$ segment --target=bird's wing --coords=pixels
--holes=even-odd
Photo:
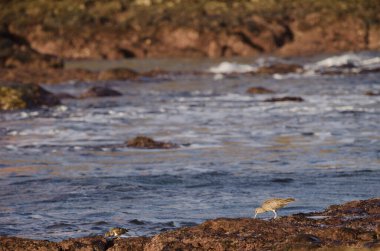
[[[269,199],[265,201],[264,202],[262,205],[263,208],[268,209],[270,210],[280,208],[295,200],[292,198],[285,198],[287,199],[279,198],[272,198],[274,199]]]

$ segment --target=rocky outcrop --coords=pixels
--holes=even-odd
[[[309,213],[301,213],[269,220],[246,218],[233,219],[229,218],[221,218],[207,221],[194,227],[187,227],[161,233],[151,237],[140,237],[113,239],[106,239],[102,237],[94,237],[71,239],[56,243],[42,240],[38,241],[12,237],[0,237],[0,246],[2,251],[35,250],[108,250],[117,251],[121,250],[146,251],[175,250],[256,250],[359,250],[380,250],[380,198],[361,201],[354,201],[341,205],[334,205],[321,212]]]
[[[359,50],[380,50],[379,38],[380,34],[380,8],[377,0],[359,1],[341,1],[332,5],[322,1],[305,2],[300,0],[292,1],[229,1],[225,0],[213,1],[176,1],[172,0],[162,1],[147,0],[141,5],[138,0],[132,1],[111,0],[103,3],[83,0],[73,2],[66,0],[57,5],[48,5],[43,2],[31,4],[27,1],[16,2],[8,1],[0,11],[0,20],[9,27],[13,34],[17,34],[30,44],[32,48],[40,53],[54,55],[61,58],[77,59],[81,58],[116,59],[138,57],[210,57],[233,56],[252,56],[262,53],[277,53],[283,55],[301,55]],[[7,64],[14,65],[18,64],[10,60]]]
[[[8,110],[27,109],[34,108],[42,106],[51,106],[60,104],[60,100],[53,94],[47,91],[38,85],[30,84],[0,84],[0,110]]]
[[[3,25],[0,29],[0,67],[11,68],[28,66],[29,67],[37,68],[56,67],[63,67],[63,61],[58,58],[58,57],[45,54],[42,54],[31,48],[30,44],[24,37],[11,33],[6,25]]]

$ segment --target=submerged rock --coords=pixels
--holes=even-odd
[[[303,98],[299,97],[290,96],[286,96],[284,97],[272,98],[264,100],[264,102],[289,102],[287,101],[296,102],[303,102],[304,100]]]
[[[380,91],[376,92],[377,91],[369,91],[365,92],[365,95],[370,96],[380,96]]]
[[[55,93],[55,97],[56,96],[60,99],[75,99],[76,97],[68,93],[62,92],[58,93]]]
[[[109,97],[118,96],[122,96],[122,92],[121,94],[120,92],[107,87],[99,87],[95,86],[88,89],[88,90],[80,95],[80,98],[84,98],[103,97]]]
[[[138,136],[133,139],[127,141],[127,147],[137,148],[156,149],[171,149],[180,147],[176,144],[171,142],[164,142],[156,141],[151,138],[144,136]]]
[[[248,89],[247,89],[246,93],[251,94],[271,94],[275,92],[271,90],[263,87],[258,86],[260,87],[252,87]]]
[[[0,86],[0,110],[10,110],[25,109],[34,108],[42,106],[48,106],[59,105],[60,101],[58,97],[51,93],[47,91],[38,85],[32,84],[4,84]]]
[[[295,64],[282,64],[278,63],[280,64],[274,64],[269,66],[265,66],[258,69],[256,73],[261,74],[277,74],[275,73],[282,74],[291,73],[302,72],[303,68],[301,65]]]

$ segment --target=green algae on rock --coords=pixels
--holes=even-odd
[[[0,111],[34,108],[42,106],[51,106],[60,104],[60,100],[53,94],[47,91],[38,85],[32,84],[0,84]]]

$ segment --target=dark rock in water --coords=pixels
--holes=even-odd
[[[304,100],[304,99],[300,97],[286,96],[287,97],[272,98],[264,100],[264,102],[285,102],[289,101],[294,102],[303,102]]]
[[[303,68],[301,65],[293,64],[273,64],[275,65],[268,66],[264,66],[258,69],[256,73],[261,74],[277,74],[275,73],[282,74],[291,73],[302,72]]]
[[[370,96],[380,96],[380,91],[376,92],[372,91],[367,91],[365,94],[365,95]]]
[[[169,142],[164,142],[156,141],[148,137],[144,136],[138,136],[133,139],[127,141],[127,147],[139,148],[154,149],[171,149],[180,147],[177,144]]]
[[[98,87],[94,86],[96,87],[92,87],[85,92],[80,95],[80,98],[84,98],[101,97],[109,97],[118,96],[122,96],[122,93],[107,87]]]
[[[134,220],[130,220],[129,223],[137,225],[142,225],[146,224],[142,221],[137,219],[132,219]]]
[[[76,97],[70,94],[62,92],[63,93],[57,93],[54,95],[60,99],[75,99]]]
[[[313,132],[302,132],[301,135],[304,136],[313,136],[316,134]]]
[[[40,53],[31,48],[30,43],[24,38],[15,34],[11,33],[6,25],[3,25],[0,29],[0,67],[10,68],[27,66],[36,68],[57,67],[63,67],[63,61],[57,57]]]
[[[380,67],[375,67],[377,68],[365,69],[362,70],[358,73],[363,74],[372,73],[376,73],[380,72]]]
[[[51,93],[47,91],[38,85],[32,84],[2,84],[0,87],[0,110],[9,110],[26,109],[39,107],[44,105],[49,106],[59,105],[60,101],[58,97]]]
[[[98,77],[99,80],[118,80],[133,79],[137,78],[139,74],[136,72],[130,69],[124,68],[119,68],[115,69],[112,69],[99,72]]]
[[[275,178],[271,180],[271,182],[278,183],[290,183],[294,181],[294,179],[290,178]]]
[[[246,93],[251,94],[270,94],[275,92],[271,90],[263,87],[253,87],[249,88],[246,92]]]
[[[150,237],[137,237],[108,240],[100,236],[70,239],[55,243],[48,241],[23,239],[14,237],[0,237],[0,250],[7,250],[101,250],[134,250],[138,251],[175,250],[308,250],[322,250],[368,250],[366,248],[374,248],[370,250],[378,250],[380,243],[378,236],[380,231],[379,227],[380,217],[380,198],[359,201],[354,201],[341,205],[332,206],[322,212],[308,213],[302,213],[270,220],[264,220],[249,218],[221,218],[206,221],[202,224],[190,227],[185,227],[160,233]],[[323,216],[317,219],[316,215]]]

